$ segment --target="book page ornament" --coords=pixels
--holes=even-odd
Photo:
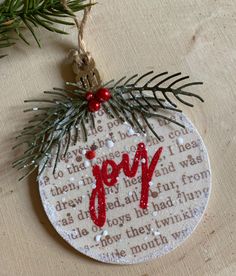
[[[40,193],[45,211],[51,222],[57,231],[69,244],[82,253],[97,260],[104,262],[122,264],[132,264],[149,260],[163,255],[173,250],[189,237],[200,221],[207,205],[210,192],[210,167],[206,149],[198,132],[188,119],[182,114],[171,113],[172,118],[184,123],[185,129],[170,125],[168,121],[161,119],[151,119],[150,122],[155,130],[161,131],[160,140],[150,134],[145,135],[138,132],[127,123],[121,123],[116,119],[109,119],[102,109],[95,114],[96,128],[88,127],[88,143],[79,142],[74,146],[70,146],[66,156],[60,156],[56,170],[53,175],[53,166],[49,165],[40,177]]]

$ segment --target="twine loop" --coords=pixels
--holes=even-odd
[[[101,81],[99,73],[96,67],[95,62],[90,53],[86,48],[86,44],[84,40],[84,31],[91,9],[94,0],[90,0],[89,3],[90,5],[84,9],[84,15],[80,23],[77,18],[73,13],[73,12],[68,5],[67,0],[61,0],[63,7],[71,14],[73,18],[78,31],[78,49],[70,49],[68,57],[72,64],[73,70],[76,75],[76,82],[80,84],[84,88],[88,89],[90,88],[95,89],[101,85]]]

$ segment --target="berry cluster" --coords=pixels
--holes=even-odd
[[[107,102],[111,97],[111,95],[110,91],[106,88],[101,88],[95,93],[91,92],[87,92],[85,95],[85,98],[88,102],[88,110],[91,112],[97,112],[101,107],[101,103]]]

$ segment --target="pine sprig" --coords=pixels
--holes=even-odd
[[[36,33],[35,29],[39,27],[43,27],[49,31],[58,33],[63,34],[68,34],[55,26],[55,23],[65,25],[73,25],[75,24],[71,21],[66,20],[66,18],[72,17],[74,12],[80,11],[86,8],[90,4],[86,4],[84,0],[72,0],[68,1],[68,6],[72,11],[73,13],[65,9],[59,0],[5,0],[4,3],[0,4],[0,48],[3,48],[11,46],[15,44],[16,36],[15,38],[14,33],[16,33],[18,37],[22,39],[25,43],[29,45],[29,43],[23,33],[23,29],[28,29],[34,38],[40,48],[40,43]]]
[[[190,87],[204,84],[201,82],[191,82],[179,85],[181,83],[185,80],[189,79],[189,76],[181,77],[181,73],[177,73],[169,76],[167,71],[160,74],[152,76],[152,77],[145,81],[149,75],[153,75],[153,70],[141,76],[135,75],[125,81],[126,77],[121,79],[112,87],[112,99],[107,104],[114,110],[115,108],[114,116],[118,111],[119,116],[115,116],[120,120],[129,122],[132,126],[137,128],[138,131],[145,133],[144,127],[139,123],[138,118],[142,118],[145,124],[158,139],[160,138],[149,122],[149,118],[161,118],[184,128],[184,125],[165,116],[159,111],[167,110],[178,112],[183,112],[177,108],[177,104],[170,97],[171,94],[176,100],[192,108],[194,105],[182,97],[192,98],[196,98],[204,103],[204,100],[199,95],[183,90]],[[154,82],[161,78],[160,82]],[[167,76],[164,78],[160,77]]]
[[[14,162],[13,166],[20,170],[27,168],[28,170],[22,179],[34,171],[40,166],[39,176],[48,164],[53,161],[54,173],[57,166],[60,154],[66,155],[71,144],[76,144],[78,140],[87,141],[88,136],[87,131],[87,124],[91,124],[94,129],[95,125],[94,113],[88,111],[88,102],[85,96],[87,92],[76,83],[67,83],[67,85],[75,87],[73,90],[54,88],[53,91],[47,91],[43,93],[50,95],[51,99],[33,100],[28,100],[27,103],[33,103],[37,104],[36,106],[25,110],[25,112],[36,112],[28,126],[21,132],[17,138],[19,142],[14,148],[22,146],[26,146],[26,150],[21,158]],[[174,74],[169,76],[167,72],[153,76],[146,80],[154,72],[149,72],[141,76],[135,75],[128,79],[125,77],[116,82],[112,81],[102,86],[108,88],[111,94],[111,99],[102,104],[103,109],[108,116],[112,118],[117,118],[122,123],[127,122],[134,128],[141,133],[146,133],[146,127],[159,139],[160,138],[149,121],[152,118],[160,118],[180,126],[185,127],[181,123],[174,120],[163,114],[163,111],[169,111],[182,112],[177,107],[177,103],[170,99],[170,94],[179,102],[191,107],[194,107],[186,98],[196,98],[203,102],[201,97],[184,89],[194,86],[202,84],[202,82],[194,82],[179,84],[190,77],[180,77],[180,73]],[[48,106],[38,106],[43,103]],[[159,78],[166,76],[156,83]],[[74,138],[72,139],[72,132]]]

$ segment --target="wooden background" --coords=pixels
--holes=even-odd
[[[126,266],[105,265],[89,259],[76,252],[59,237],[50,224],[42,208],[38,193],[38,187],[34,176],[20,183],[16,182],[19,175],[10,166],[10,162],[15,158],[11,148],[16,130],[20,130],[27,118],[22,112],[23,100],[40,96],[43,90],[63,86],[63,80],[73,80],[73,75],[69,65],[64,62],[69,49],[76,45],[76,28],[65,28],[72,34],[63,37],[40,29],[39,34],[43,47],[38,49],[32,39],[32,48],[20,42],[16,46],[6,50],[9,56],[0,61],[0,108],[1,112],[0,125],[0,275],[53,275],[94,275],[133,276],[168,275],[182,276],[189,275],[236,275],[235,250],[236,162],[236,91],[236,0],[101,0],[94,8],[87,27],[85,36],[88,47],[92,53],[105,81],[138,72],[145,72],[153,68],[157,73],[166,70],[173,72],[181,71],[191,75],[194,80],[203,80],[205,84],[200,93],[205,99],[205,104],[197,103],[195,109],[184,108],[186,113],[198,128],[208,148],[213,174],[212,193],[209,205],[203,220],[193,235],[180,247],[173,252],[161,258],[145,264]]]

